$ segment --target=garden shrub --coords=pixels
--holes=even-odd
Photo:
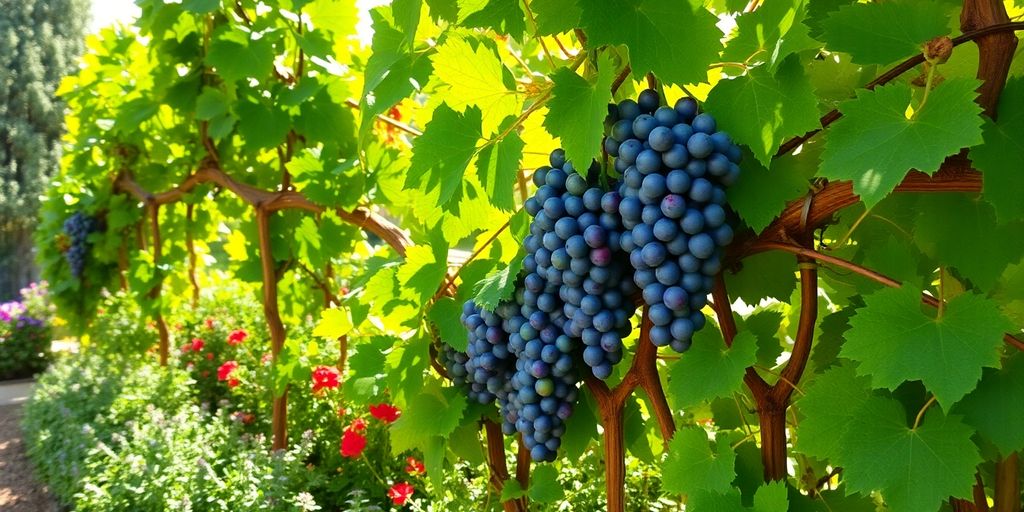
[[[21,290],[20,300],[7,302],[0,304],[0,380],[29,377],[46,368],[51,359],[52,327],[53,313],[52,306],[48,305],[46,282],[34,284]]]

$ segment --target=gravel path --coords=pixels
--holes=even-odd
[[[45,487],[37,482],[33,474],[31,465],[24,451],[20,428],[22,401],[17,397],[10,400],[0,401],[0,512],[56,512],[61,509],[49,495]],[[0,388],[11,388],[3,384]]]

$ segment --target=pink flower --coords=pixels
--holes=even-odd
[[[351,428],[347,428],[343,433],[341,441],[340,452],[343,457],[354,458],[359,457],[364,449],[365,449],[367,441],[365,437]]]
[[[425,473],[425,468],[424,463],[411,456],[408,456],[406,460],[407,463],[405,469],[406,472],[411,475],[420,475]]]
[[[245,330],[239,329],[231,332],[229,335],[227,340],[228,344],[233,346],[241,344],[248,337],[248,333]]]
[[[386,494],[392,500],[394,504],[400,506],[404,505],[409,498],[413,495],[414,491],[413,486],[405,482],[393,484]]]
[[[239,366],[237,362],[232,360],[224,363],[219,367],[217,373],[219,381],[227,381],[229,377]],[[229,381],[229,386],[234,387],[230,383]],[[237,378],[232,380],[236,380],[236,386],[237,384]]]
[[[312,373],[313,388],[313,392],[316,393],[320,392],[325,389],[336,389],[339,385],[339,373],[336,368],[321,365],[316,367]]]
[[[369,410],[371,415],[380,420],[390,424],[398,419],[401,413],[397,407],[386,403],[375,405],[370,405]]]

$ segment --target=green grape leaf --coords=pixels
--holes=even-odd
[[[994,206],[998,220],[1002,222],[1024,218],[1024,174],[1021,170],[1021,162],[1024,162],[1024,78],[1014,77],[1009,80],[1000,95],[997,122],[986,119],[983,134],[984,143],[971,149],[970,156],[974,166],[984,174],[983,189],[984,197]]]
[[[443,95],[449,107],[459,112],[464,112],[468,106],[478,106],[483,113],[482,122],[482,135],[487,136],[494,134],[506,117],[519,115],[522,107],[522,102],[517,92],[508,88],[503,80],[503,73],[506,71],[494,49],[487,45],[478,42],[474,47],[466,39],[459,37],[449,37],[437,50],[431,59],[435,76],[449,88]]]
[[[977,465],[982,462],[977,448],[971,440],[972,430],[955,417],[943,415],[939,410],[931,410],[915,430],[907,426],[907,413],[897,400],[871,396],[857,411],[837,446],[837,455],[834,463],[844,468],[843,478],[849,492],[867,493],[880,489],[889,510],[923,511],[937,510],[948,497],[970,497]]]
[[[346,306],[342,305],[329,309],[325,309],[321,312],[320,319],[312,333],[315,336],[330,339],[337,339],[348,334],[353,328],[353,321],[350,312]]]
[[[783,351],[782,344],[779,340],[779,332],[783,317],[780,311],[766,309],[757,311],[743,319],[741,330],[749,330],[757,339],[757,355],[756,362],[766,367],[775,367],[776,361]]]
[[[288,113],[276,108],[269,107],[261,103],[244,101],[236,104],[236,111],[241,122],[238,128],[239,133],[244,139],[247,148],[256,149],[272,148],[283,142],[291,126],[291,121]]]
[[[384,352],[392,348],[397,339],[383,336],[368,338],[353,338],[358,341],[352,345],[353,352],[348,359],[349,373],[343,383],[343,389],[345,397],[358,403],[368,403],[373,399],[382,395],[385,387],[384,378],[386,359]]]
[[[780,252],[767,252],[747,257],[742,260],[742,267],[738,273],[724,272],[727,288],[732,299],[741,298],[746,304],[757,304],[762,298],[773,298],[787,302],[796,286],[796,260],[792,255]]]
[[[220,6],[220,0],[183,0],[181,4],[183,10],[198,14],[206,14],[217,10]]]
[[[698,404],[703,401],[721,397],[731,397],[733,393],[742,390],[744,371],[756,362],[757,340],[749,331],[740,332],[735,338],[730,349],[723,342],[719,329],[703,329],[695,334],[692,345],[688,351],[671,365],[666,392],[675,407],[684,408]]]
[[[798,398],[796,406],[801,415],[800,426],[794,449],[799,452],[825,460],[833,460],[838,454],[841,436],[847,428],[860,406],[864,404],[870,396],[870,379],[857,375],[854,366],[850,364],[844,364],[833,368],[818,376],[808,385],[804,387],[805,393]],[[841,408],[835,405],[842,404]]]
[[[757,159],[765,166],[770,165],[772,157],[785,139],[797,135],[801,135],[820,126],[816,97],[797,58],[789,58],[781,65],[777,73],[773,75],[763,67],[759,67],[738,78],[720,81],[711,91],[703,107],[717,119],[719,128],[731,134],[736,141],[749,146]],[[756,124],[750,122],[751,116],[759,120]]]
[[[568,68],[560,68],[551,78],[554,83],[548,113],[544,121],[544,126],[550,134],[560,138],[567,160],[574,163],[578,171],[585,175],[591,161],[600,154],[604,120],[608,114],[607,106],[612,98],[610,87],[614,77],[614,71],[609,57],[602,53],[598,65],[598,73],[595,83],[591,83]]]
[[[431,73],[431,60],[424,54],[415,54],[411,52],[412,41],[407,37],[407,33],[395,28],[388,18],[377,9],[370,11],[373,30],[371,53],[366,63],[360,109],[363,113],[359,131],[361,139],[366,138],[374,122],[375,117],[411,94],[418,84],[426,83]]]
[[[515,39],[519,40],[526,30],[525,15],[518,0],[458,0],[459,16],[462,25],[472,28],[490,28],[501,34],[510,36]]]
[[[398,420],[391,425],[391,433],[392,453],[398,454],[423,445],[433,436],[447,437],[458,427],[467,405],[465,394],[461,390],[454,388],[439,388],[435,386],[426,386],[420,394],[414,396],[406,406]]]
[[[442,297],[435,301],[428,314],[428,317],[434,324],[438,328],[441,340],[458,351],[465,351],[467,347],[467,338],[465,329],[459,320],[461,312],[461,305],[454,299],[450,297]]]
[[[813,165],[807,165],[812,159],[798,157],[788,154],[771,161],[769,169],[765,167],[745,151],[744,159],[739,163],[742,170],[741,178],[727,191],[729,204],[755,232],[760,232],[771,223],[790,201],[796,200],[807,193],[810,179],[816,170],[817,162],[813,160]]]
[[[1003,333],[1011,327],[993,302],[978,294],[964,293],[947,302],[943,316],[938,318],[924,312],[919,291],[909,286],[897,289],[884,289],[865,297],[865,304],[850,321],[851,328],[847,333],[841,355],[859,362],[858,374],[870,376],[874,387],[894,390],[905,381],[920,380],[934,395],[945,411],[975,387],[982,374],[982,367],[998,367]]]
[[[995,212],[989,204],[963,194],[951,193],[924,194],[917,206],[918,216],[914,224],[914,237],[922,251],[939,262],[953,267],[957,273],[984,291],[991,290],[1008,265],[1019,261],[1024,250],[1024,237],[1020,236],[1024,223],[1018,222],[997,224]]]
[[[211,44],[205,59],[207,64],[215,68],[217,72],[225,81],[230,82],[249,77],[253,77],[262,81],[269,76],[273,68],[273,63],[275,55],[272,44],[265,38],[254,40],[248,40],[234,33],[229,33],[224,37],[215,39]]]
[[[889,84],[872,90],[859,90],[856,99],[844,102],[840,109],[844,116],[830,127],[827,145],[822,156],[820,176],[841,180],[852,180],[854,189],[869,209],[889,194],[912,168],[931,174],[938,169],[946,157],[981,142],[981,108],[974,102],[979,81],[973,79],[955,78],[943,82],[931,92],[928,102],[908,119],[907,112],[912,105],[912,91],[909,85],[902,83]]]
[[[575,0],[535,0],[529,3],[536,20],[538,35],[552,35],[570,31],[578,26],[582,10]]]
[[[504,482],[501,494],[499,499],[503,502],[520,498],[527,495],[527,491],[523,489],[518,480],[512,479],[510,478]]]
[[[666,83],[679,85],[707,81],[707,65],[718,61],[722,34],[716,25],[718,19],[701,5],[694,9],[690,2],[671,0],[593,0],[579,3],[582,9],[581,24],[589,38],[588,47],[596,47],[602,45],[624,45],[628,48],[633,77],[640,78],[650,71]]]
[[[851,53],[854,62],[861,64],[885,64],[920,53],[922,44],[930,39],[949,33],[949,22],[947,13],[932,2],[924,0],[898,0],[885,2],[856,3],[838,8],[822,23],[823,37],[830,50]]]
[[[676,494],[689,494],[699,490],[725,492],[732,488],[731,483],[734,477],[735,453],[726,436],[718,438],[713,449],[705,431],[698,427],[684,427],[676,432],[669,443],[668,456],[662,468],[662,486],[664,490]]]
[[[503,211],[512,211],[515,207],[514,188],[520,168],[520,163],[525,145],[519,134],[512,130],[508,135],[494,143],[486,145],[477,156],[476,165],[477,175],[492,204]],[[509,117],[502,126],[506,129],[514,120]]]
[[[207,121],[227,113],[229,108],[229,102],[225,94],[221,91],[217,89],[209,87],[204,87],[202,93],[197,97],[195,114],[197,119]]]
[[[497,307],[500,302],[511,297],[519,273],[523,267],[523,253],[519,253],[508,265],[501,269],[488,274],[484,279],[480,280],[474,288],[476,304],[487,310],[492,310]]]
[[[994,444],[1004,456],[1024,449],[1024,410],[1020,405],[1021,396],[1024,396],[1024,356],[1018,353],[1006,361],[1002,369],[985,369],[981,380],[976,389],[955,406],[952,412],[962,415],[966,423],[977,429],[978,433]]]
[[[427,193],[434,192],[438,194],[435,204],[439,206],[447,205],[461,185],[464,173],[474,155],[477,141],[481,138],[481,111],[475,107],[467,108],[464,115],[459,113],[443,103],[435,110],[432,120],[426,126],[422,135],[416,138],[413,143],[413,154],[406,181],[406,187],[418,189]]]
[[[438,230],[430,233],[429,240],[423,244],[418,244],[408,248],[405,256],[405,260],[398,269],[396,275],[404,297],[412,298],[419,304],[425,304],[437,291],[444,280],[447,272],[447,263],[448,245],[443,236]]]
[[[722,61],[751,63],[758,62],[767,62],[769,72],[774,72],[778,65],[790,55],[797,52],[818,47],[818,43],[808,36],[809,29],[803,22],[805,15],[805,0],[780,0],[763,3],[759,8],[743,14],[736,18],[735,36],[728,42],[722,56]]]
[[[732,489],[722,492],[715,492],[704,489],[699,489],[692,493],[687,504],[686,512],[785,512],[790,511],[786,484],[782,482],[773,482],[759,487],[754,494],[753,508],[747,508],[742,505],[742,497],[739,491]]]
[[[809,36],[820,40],[823,33],[822,24],[828,17],[842,6],[854,3],[857,0],[809,0],[807,3],[807,12],[804,22],[809,28]]]
[[[547,464],[540,464],[534,466],[530,474],[530,483],[528,494],[532,501],[540,503],[552,503],[560,500],[564,498],[565,494],[564,490],[558,480],[558,471],[554,466]]]

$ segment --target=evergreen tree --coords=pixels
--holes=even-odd
[[[61,156],[60,139],[63,128],[64,106],[54,95],[62,77],[76,68],[76,61],[81,52],[89,9],[88,0],[20,0],[15,2],[4,2],[0,12],[0,270],[0,300],[11,298],[36,275],[32,245],[32,233],[41,194],[50,177],[57,171]]]

